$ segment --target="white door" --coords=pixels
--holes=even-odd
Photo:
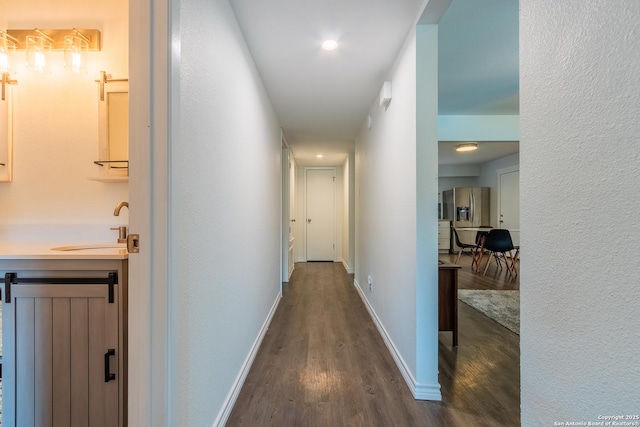
[[[306,261],[334,261],[335,255],[335,168],[310,169],[306,169],[306,216],[305,220],[306,232]]]
[[[519,192],[519,170],[514,170],[506,171],[499,171],[499,187],[500,191],[499,198],[499,228],[509,229],[514,245],[519,245],[519,222],[520,214],[519,207],[520,203]]]

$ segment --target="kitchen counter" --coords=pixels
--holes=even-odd
[[[23,260],[36,259],[59,260],[121,260],[128,259],[128,253],[126,248],[117,248],[113,247],[73,250],[64,251],[60,250],[52,250],[52,248],[64,246],[64,243],[56,242],[2,242],[0,245],[0,260]],[[92,245],[87,242],[77,243],[78,246],[99,246],[105,243],[102,242]]]

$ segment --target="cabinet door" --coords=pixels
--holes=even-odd
[[[4,366],[3,371],[4,395],[3,426],[118,426],[118,317],[117,300],[118,285],[114,289],[115,297],[113,304],[108,302],[108,285],[94,285],[23,284],[11,286],[11,303],[3,303]],[[114,379],[107,382],[107,369],[116,375]],[[115,349],[115,355],[106,355],[109,349]]]

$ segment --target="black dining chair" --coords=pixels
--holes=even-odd
[[[490,226],[479,226],[480,230],[477,231],[476,236],[475,242],[477,247],[475,251],[474,258],[472,262],[472,268],[475,272],[479,272],[481,264],[482,259],[485,252],[484,247],[484,243],[489,231],[494,227]]]
[[[456,258],[453,264],[458,264],[462,254],[465,253],[475,258],[475,250],[479,247],[475,244],[464,243],[460,241],[459,236],[455,228],[452,225],[451,230],[454,236],[456,244],[460,249]],[[465,250],[469,250],[468,252],[464,252]]]
[[[509,273],[510,273],[517,277],[517,270],[515,262],[515,256],[512,251],[517,250],[513,244],[509,231],[505,229],[491,229],[485,239],[483,247],[485,251],[490,253],[489,258],[485,266],[484,272],[485,276],[489,265],[493,259],[497,262],[498,267],[502,268],[501,261],[504,260],[506,266]]]

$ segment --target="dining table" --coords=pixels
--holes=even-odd
[[[471,266],[473,271],[477,273],[481,270],[481,263],[485,252],[484,247],[485,240],[490,230],[494,228],[482,227],[457,227],[455,231],[475,231],[476,233],[480,232],[482,234],[476,234],[476,238],[475,243],[477,246],[473,253],[473,257]],[[515,263],[519,260],[520,252],[520,245],[514,245],[515,252],[509,255],[513,257]]]

